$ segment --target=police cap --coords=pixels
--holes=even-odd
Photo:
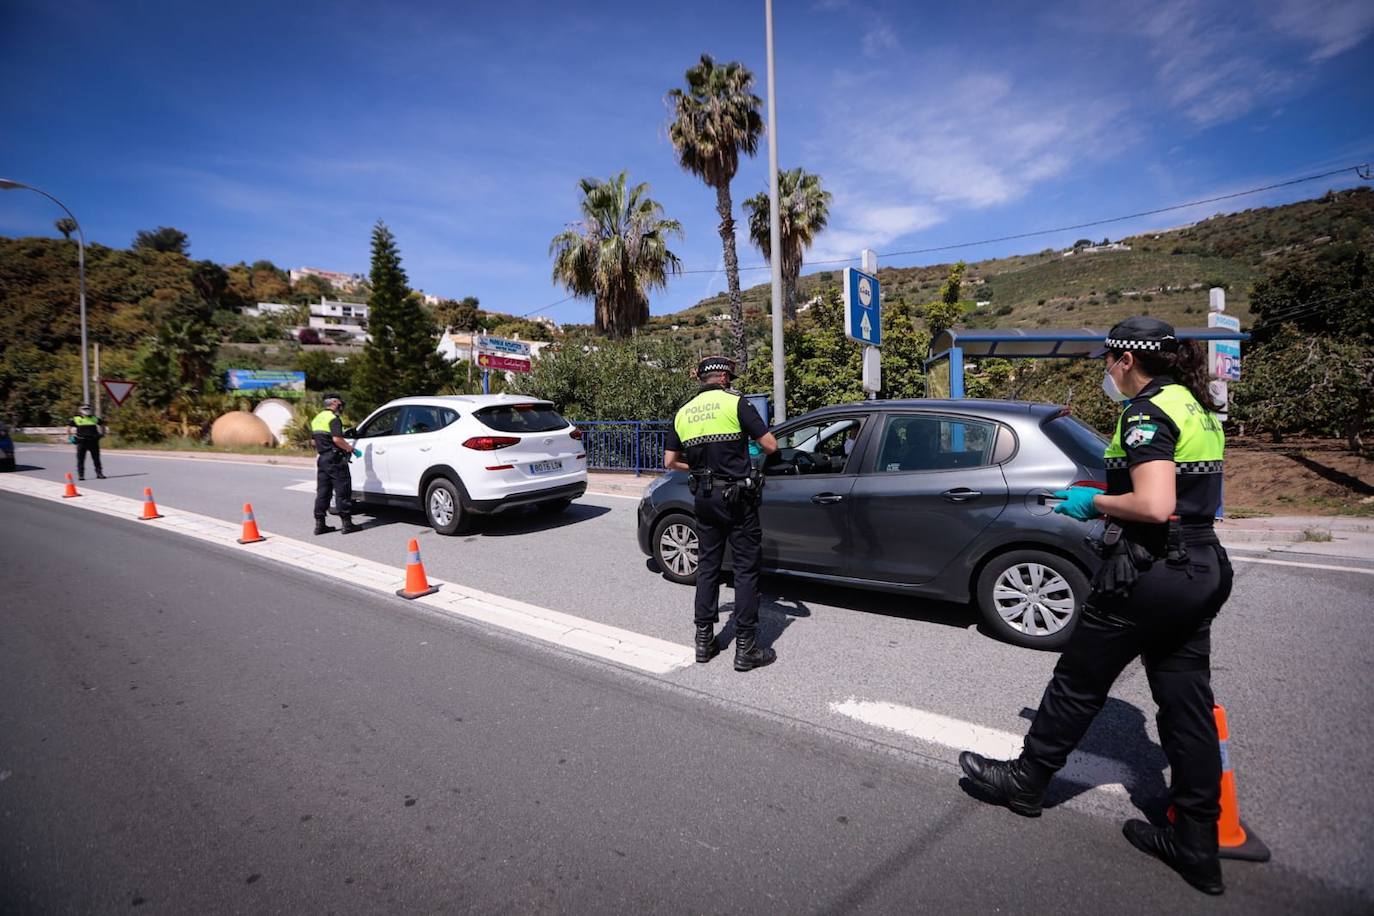
[[[736,365],[733,360],[723,356],[711,356],[701,360],[697,369],[697,378],[703,378],[709,374],[723,372],[729,375],[731,379],[737,378]]]
[[[1146,316],[1134,316],[1116,324],[1109,332],[1103,346],[1097,349],[1091,354],[1091,358],[1100,358],[1110,350],[1121,351],[1172,351],[1178,348],[1178,340],[1174,327],[1166,322]]]

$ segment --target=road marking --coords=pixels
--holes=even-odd
[[[225,458],[178,455],[157,455],[146,453],[131,453],[116,449],[105,449],[102,453],[102,457],[107,460],[113,457],[157,460],[219,463],[241,467],[253,467],[300,472],[307,466],[294,463],[276,463],[270,458],[266,461],[259,461]],[[38,446],[25,450],[59,454],[68,453],[67,449],[54,446]]]
[[[591,495],[637,501],[643,497],[595,490],[588,490],[585,495]]]
[[[1374,569],[1327,564],[1279,560],[1246,556],[1229,552],[1227,553],[1233,561],[1239,561],[1280,566],[1359,573],[1359,574],[1374,575]]]
[[[315,494],[317,490],[316,482],[311,480],[305,480],[283,487],[284,490]]]
[[[429,583],[441,586],[439,592],[414,600],[436,611],[480,622],[655,675],[694,665],[694,652],[690,647],[496,595],[430,576]],[[160,504],[163,520],[141,523],[237,551],[249,551],[256,557],[346,582],[391,598],[405,582],[400,563],[393,567],[264,531],[266,542],[240,546],[241,525]],[[2,475],[0,489],[48,500],[67,508],[91,511],[134,522],[142,510],[142,502],[89,489],[79,499],[63,499],[63,484],[29,477]]]
[[[841,702],[829,704],[832,711],[882,729],[896,732],[955,751],[970,750],[981,755],[997,759],[1007,759],[1019,756],[1024,736],[889,702],[859,700],[852,697]],[[1125,763],[1085,752],[1075,751],[1057,777],[1119,799],[1129,799],[1127,786],[1139,782],[1139,775]]]

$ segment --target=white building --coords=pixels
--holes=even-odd
[[[328,300],[322,297],[320,303],[312,303],[309,308],[309,327],[324,332],[341,332],[354,341],[361,342],[368,340],[366,328],[368,316],[368,308],[367,304]]]
[[[365,282],[366,278],[360,274],[350,274],[311,267],[301,267],[289,271],[290,280],[294,284],[308,276],[314,276],[326,281],[337,290],[341,292],[352,292],[356,290]]]
[[[260,302],[253,305],[242,307],[241,314],[254,317],[260,317],[267,315],[283,314],[298,307],[288,303]]]

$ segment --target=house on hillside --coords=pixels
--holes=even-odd
[[[330,300],[322,297],[320,303],[310,303],[308,326],[330,337],[341,337],[351,342],[362,343],[370,339],[367,330],[368,308],[367,304]]]
[[[254,305],[243,306],[240,310],[241,314],[252,317],[262,317],[268,315],[279,315],[295,310],[298,306],[287,303],[265,302],[259,302]]]
[[[311,267],[301,267],[289,271],[290,282],[294,285],[308,276],[313,276],[323,280],[331,285],[335,290],[345,293],[350,293],[359,289],[366,279],[362,274],[350,274]]]

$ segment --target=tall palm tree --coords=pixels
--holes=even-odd
[[[679,221],[665,218],[661,204],[649,197],[648,183],[627,186],[627,173],[623,171],[606,181],[586,177],[579,182],[584,197],[581,203],[582,219],[554,237],[549,250],[553,258],[553,279],[575,296],[594,296],[596,329],[615,338],[627,337],[637,327],[649,321],[648,291],[666,286],[668,276],[681,271],[680,259],[666,247],[669,235],[683,235]]]
[[[78,226],[74,219],[67,217],[61,217],[55,221],[55,226],[58,231],[61,232],[66,240],[70,240],[73,233],[77,231]]]
[[[731,312],[731,333],[733,354],[742,371],[746,360],[745,337],[730,184],[737,171],[741,152],[752,157],[756,153],[763,128],[759,97],[753,93],[754,76],[738,61],[717,65],[710,55],[703,54],[699,63],[686,72],[687,89],[673,88],[666,97],[673,110],[673,120],[669,126],[669,137],[675,148],[682,167],[716,190],[719,231],[722,241]]]
[[[780,242],[782,251],[783,307],[786,319],[795,319],[797,310],[796,287],[805,251],[828,223],[828,206],[833,196],[822,188],[820,177],[798,168],[779,173]],[[745,200],[744,207],[749,214],[749,232],[754,245],[771,261],[771,219],[769,193],[765,191]]]

